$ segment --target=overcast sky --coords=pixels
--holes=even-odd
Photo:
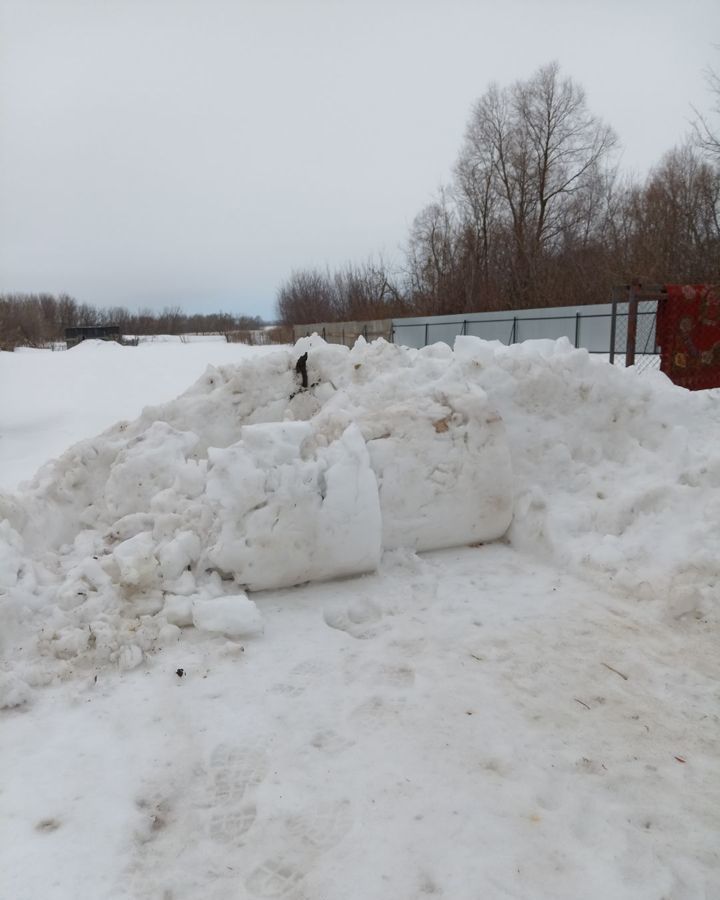
[[[720,0],[433,0],[255,0],[0,0],[0,291],[63,291],[95,305],[162,306],[179,304],[189,311],[225,311],[272,316],[277,286],[295,268],[338,264],[380,252],[397,263],[413,217],[450,175],[473,101],[495,80],[502,84],[530,76],[539,65],[553,60],[586,89],[590,108],[616,128],[623,147],[622,167],[643,173],[688,132],[692,104],[709,110],[711,103],[702,72],[710,64],[720,69]]]

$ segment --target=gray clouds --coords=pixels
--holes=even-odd
[[[379,251],[398,260],[411,220],[451,172],[472,103],[493,79],[502,83],[528,76],[539,65],[553,59],[587,90],[590,108],[616,128],[624,148],[622,166],[642,172],[688,132],[692,104],[707,104],[702,68],[719,60],[720,8],[715,0],[672,2],[564,0],[487,2],[388,0],[384,2],[254,2],[159,0],[0,0],[0,291],[64,291],[91,303],[160,306],[178,303],[196,312],[217,309],[271,315],[276,285],[295,267],[341,263]]]

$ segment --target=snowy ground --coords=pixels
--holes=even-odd
[[[26,348],[12,353],[0,352],[0,490],[13,490],[49,459],[57,456],[75,442],[99,433],[119,420],[136,418],[144,406],[169,400],[183,391],[202,374],[209,363],[215,365],[237,363],[251,353],[262,353],[271,348],[250,348],[242,344],[192,336],[199,339],[183,343],[179,339],[144,343],[137,347],[125,347],[113,342],[87,341],[69,351],[54,352]]]
[[[515,522],[508,541],[420,555],[402,549],[385,554],[379,574],[252,595],[265,622],[264,635],[238,642],[186,628],[129,672],[110,666],[68,668],[25,705],[0,711],[0,898],[11,900],[305,898],[458,898],[711,900],[720,896],[719,658],[717,648],[717,578],[710,550],[717,542],[717,399],[675,392],[659,380],[644,384],[567,352],[545,364],[517,349],[486,369],[484,387],[505,418],[518,486]],[[5,372],[20,372],[11,403],[0,397],[0,414],[14,424],[12,442],[0,428],[0,460],[13,465],[9,488],[69,442],[93,433],[150,402],[161,402],[189,385],[205,365],[259,352],[235,344],[83,350],[85,363],[55,363],[76,353],[0,357]],[[84,411],[64,442],[45,391],[52,364],[52,396],[69,398],[88,369],[114,381],[112,411],[99,384],[85,388]],[[691,532],[698,557],[683,565]],[[628,446],[611,429],[618,416]],[[162,372],[163,392],[149,374]],[[148,358],[143,378],[137,360]]]

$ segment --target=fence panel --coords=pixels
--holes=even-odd
[[[635,367],[640,371],[651,369],[659,369],[660,363],[659,353],[656,343],[657,300],[640,300],[638,303],[635,342]],[[614,338],[614,364],[624,366],[626,362],[629,308],[627,302],[618,302]]]
[[[496,320],[487,320],[479,321],[470,319],[466,320],[466,334],[482,338],[484,340],[496,340],[507,345],[513,342],[515,318],[501,318]]]
[[[429,330],[427,343],[430,344],[438,342],[444,342],[451,346],[454,344],[455,337],[463,333],[463,322],[442,322],[438,323],[429,323]]]
[[[515,331],[515,342],[543,339],[556,340],[562,337],[567,337],[574,346],[576,337],[576,317],[553,316],[545,318],[538,317],[528,318],[518,318]]]
[[[586,349],[592,353],[608,354],[611,343],[612,321],[612,312],[608,314],[593,314],[585,316],[580,313],[579,318],[578,338],[577,345]]]
[[[627,346],[628,324],[628,302],[623,299],[615,303],[514,311],[393,320],[393,338],[395,343],[417,348],[440,341],[452,345],[457,335],[466,334],[488,340],[496,340],[507,345],[527,340],[567,338],[571,344],[614,359],[615,364],[624,366]],[[638,305],[635,351],[635,365],[640,370],[659,367],[659,357],[656,342],[657,300],[639,300]]]

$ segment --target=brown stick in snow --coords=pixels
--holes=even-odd
[[[628,676],[619,671],[611,666],[603,662],[602,665],[611,671],[618,675],[626,681],[628,680]]]

